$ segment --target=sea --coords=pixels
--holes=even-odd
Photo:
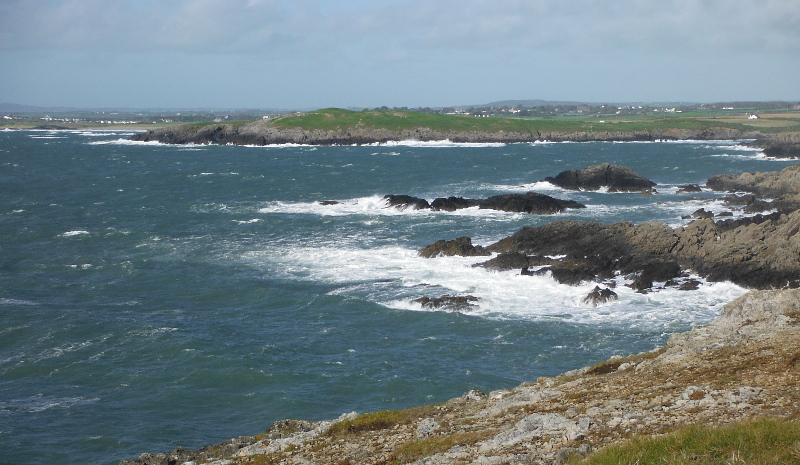
[[[678,194],[679,185],[704,183],[713,174],[778,170],[796,162],[772,159],[738,141],[476,144],[403,142],[363,146],[178,146],[128,141],[132,131],[0,131],[0,464],[115,464],[147,452],[167,452],[177,447],[193,449],[243,435],[256,435],[280,419],[325,420],[353,411],[364,412],[442,402],[473,389],[488,392],[663,345],[671,334],[714,319],[724,304],[747,291],[729,282],[703,283],[697,291],[662,290],[642,295],[624,286],[630,277],[617,276],[619,300],[594,307],[581,302],[596,284],[560,285],[548,276],[521,276],[519,271],[496,272],[471,266],[486,257],[419,258],[417,250],[438,240],[469,236],[474,244],[488,245],[522,228],[562,220],[596,221],[601,223],[659,221],[677,228],[698,208],[742,216],[721,203],[722,193]],[[528,191],[579,201],[588,207],[554,215],[535,215],[469,208],[452,213],[388,208],[384,194],[406,194],[427,199],[452,196],[474,198]],[[603,162],[626,166],[658,183],[656,195],[561,190],[541,179]],[[477,306],[459,312],[424,308],[413,299],[447,294],[477,296]]]

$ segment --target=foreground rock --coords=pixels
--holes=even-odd
[[[570,454],[584,454],[638,435],[660,435],[685,425],[719,426],[748,419],[768,417],[790,419],[800,415],[800,354],[800,290],[752,292],[726,305],[723,315],[710,324],[670,338],[665,348],[632,356],[616,358],[555,377],[485,394],[474,390],[443,404],[413,408],[393,415],[365,416],[344,415],[337,420],[310,424],[289,422],[280,435],[281,427],[271,427],[263,437],[234,440],[194,452],[178,449],[171,454],[146,454],[120,465],[157,465],[187,461],[217,464],[276,463],[291,465],[350,463],[369,465],[395,462],[434,465],[563,463]]]
[[[389,206],[403,210],[408,209],[432,209],[436,211],[454,211],[465,208],[475,207],[510,212],[537,214],[553,214],[562,212],[568,209],[574,209],[587,208],[583,204],[569,200],[564,200],[533,192],[529,192],[522,194],[508,194],[492,196],[486,199],[467,199],[459,197],[438,198],[429,203],[427,200],[407,195],[400,195],[390,194],[385,196]]]
[[[607,186],[609,192],[650,192],[656,184],[628,168],[606,163],[598,165],[591,166],[581,170],[572,170],[564,171],[553,177],[548,177],[543,180],[565,189],[576,190],[598,190]]]

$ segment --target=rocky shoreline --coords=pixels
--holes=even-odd
[[[800,164],[775,172],[710,177],[706,187],[724,191],[749,192],[751,196],[730,195],[730,204],[775,211],[737,220],[700,218],[679,229],[656,223],[605,225],[587,222],[559,221],[535,228],[527,227],[487,247],[474,246],[468,237],[439,241],[419,251],[422,256],[498,254],[480,266],[495,269],[520,269],[520,273],[548,272],[557,280],[571,284],[588,281],[602,282],[619,273],[635,276],[639,292],[651,292],[654,282],[680,282],[688,269],[710,280],[729,280],[756,290],[726,305],[722,316],[708,324],[672,337],[664,348],[587,367],[513,388],[484,393],[472,391],[442,404],[397,411],[366,414],[347,413],[334,420],[319,422],[286,420],[275,423],[264,434],[238,438],[192,452],[180,448],[165,454],[145,454],[120,465],[229,464],[371,464],[412,463],[420,465],[565,463],[567,459],[639,435],[662,434],[688,424],[722,425],[760,417],[796,418],[800,413],[800,288],[800,244]],[[476,301],[468,296],[440,296],[419,303],[469,308]],[[609,293],[597,286],[597,298],[609,298]],[[581,179],[585,173],[571,173],[566,179]]]
[[[800,351],[800,289],[777,291],[753,291],[725,306],[724,314],[709,324],[671,337],[665,348],[627,357],[614,358],[602,363],[513,388],[484,393],[475,390],[444,403],[382,414],[345,414],[334,420],[317,423],[289,419],[275,423],[262,435],[237,438],[195,451],[177,449],[167,454],[146,454],[119,465],[230,464],[367,464],[412,463],[419,465],[506,464],[561,464],[574,454],[582,455],[633,436],[663,434],[684,425],[699,424],[718,426],[755,418],[796,418],[800,411]]]

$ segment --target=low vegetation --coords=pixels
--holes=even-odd
[[[604,465],[633,464],[642,465],[671,464],[675,465],[772,464],[800,463],[800,422],[766,419],[762,420],[742,422],[731,426],[715,428],[698,425],[688,426],[670,434],[658,437],[646,436],[636,437],[619,445],[615,445],[599,451],[586,458],[574,457],[569,461],[569,465]]]
[[[326,433],[330,436],[345,436],[349,434],[355,434],[370,431],[377,431],[391,428],[398,425],[407,425],[432,414],[436,409],[437,405],[427,405],[423,406],[400,410],[386,410],[362,414],[352,419],[346,420],[336,424]]]

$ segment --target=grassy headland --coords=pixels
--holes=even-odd
[[[484,117],[391,110],[376,110],[352,111],[334,108],[329,108],[311,112],[294,114],[276,118],[268,122],[270,126],[283,129],[299,128],[310,130],[384,129],[395,131],[411,130],[422,127],[437,131],[465,131],[534,133],[538,132],[561,133],[604,131],[649,131],[655,129],[680,129],[701,130],[713,127],[721,127],[743,131],[777,132],[800,130],[800,112],[766,113],[757,119],[749,119],[748,115],[739,115],[707,112],[689,113],[668,113],[640,115],[595,115],[540,117],[512,117],[496,116]]]

